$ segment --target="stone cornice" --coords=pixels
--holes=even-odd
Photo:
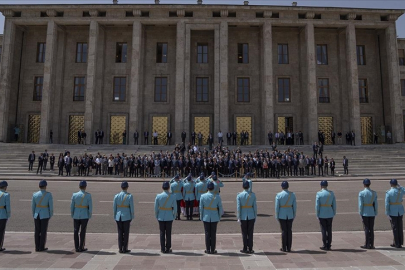
[[[7,17],[12,17],[14,13],[13,10],[7,9],[1,11],[4,16]]]

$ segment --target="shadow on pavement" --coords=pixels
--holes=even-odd
[[[116,255],[116,253],[114,252],[98,251],[87,251],[82,253],[97,255],[101,255],[103,256],[110,255]]]
[[[264,214],[257,214],[258,217],[270,217],[274,215]]]
[[[217,255],[222,256],[237,257],[248,257],[252,255],[241,253],[230,252],[224,253],[220,253],[218,252],[217,254],[213,254],[213,256]]]
[[[189,256],[193,257],[202,256],[204,255],[199,253],[185,252],[176,252],[174,251],[170,254],[174,255],[183,256]]]
[[[62,250],[47,250],[46,253],[53,254],[66,255],[70,255],[75,254],[74,252]]]
[[[375,250],[380,250],[395,251],[399,251],[403,250],[403,248],[399,248],[387,247],[383,247],[379,248],[375,248]]]
[[[284,252],[259,252],[257,253],[256,254],[256,255],[260,255],[273,256],[288,255]]]
[[[295,251],[291,251],[291,253],[304,254],[325,254],[328,252],[323,251],[307,250],[299,250]]]
[[[142,256],[149,257],[149,256],[151,257],[160,256],[160,254],[149,253],[143,252],[137,252],[135,253],[131,252],[129,253],[125,253],[132,256]]]
[[[357,253],[366,252],[366,250],[352,249],[332,249],[331,252],[344,252]]]
[[[33,252],[29,251],[25,251],[13,250],[6,250],[2,252],[5,254],[21,255],[27,254],[31,254]]]

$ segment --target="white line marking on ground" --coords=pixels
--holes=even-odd
[[[350,199],[338,199],[335,201],[343,202],[350,201]]]
[[[297,202],[311,202],[313,200],[297,200]]]
[[[337,212],[337,215],[345,215],[356,214],[360,214],[357,212]],[[308,213],[308,215],[315,215],[315,213]]]
[[[25,199],[21,199],[18,201],[31,202],[33,200]]]
[[[113,201],[98,201],[101,203],[113,203]]]
[[[271,203],[274,201],[257,201],[257,203]]]
[[[71,202],[71,200],[56,200],[59,202]]]
[[[138,202],[141,204],[148,204],[153,203],[155,202]]]

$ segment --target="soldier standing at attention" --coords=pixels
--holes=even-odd
[[[185,202],[186,208],[186,212],[187,220],[193,220],[192,216],[193,212],[194,202],[195,198],[194,191],[194,187],[195,185],[193,181],[192,182],[192,177],[190,173],[187,177],[183,186],[183,189],[182,194]]]
[[[87,182],[85,181],[80,181],[79,185],[80,191],[75,193],[73,193],[71,201],[71,215],[74,220],[74,238],[75,248],[76,252],[80,252],[87,251],[87,248],[85,248],[85,244],[86,230],[88,222],[92,215],[92,199],[91,194],[86,192]],[[80,241],[79,238],[79,230],[80,232]]]
[[[198,203],[198,205],[200,205],[200,201],[201,195],[205,194],[207,191],[207,182],[204,178],[204,173],[201,173],[200,177],[197,179],[196,180],[195,193],[196,199]]]
[[[200,199],[200,206],[199,204],[200,212],[200,219],[204,222],[205,236],[205,240],[206,248],[205,253],[210,254],[217,254],[216,247],[216,234],[218,222],[220,221],[221,214],[223,211],[221,198],[214,193],[214,186],[213,181],[207,184],[208,192],[202,195]]]
[[[243,241],[243,249],[239,252],[246,253],[254,253],[253,246],[253,240],[254,226],[257,215],[257,206],[255,193],[249,191],[250,187],[249,182],[245,181],[244,180],[243,185],[244,190],[238,194],[236,199],[237,203],[237,216],[238,220],[241,224],[241,228]]]
[[[32,199],[32,213],[34,218],[35,226],[35,249],[37,252],[49,250],[45,248],[47,236],[47,232],[49,220],[53,215],[53,198],[51,193],[46,191],[47,183],[44,179],[39,182],[40,191],[34,193]]]
[[[242,178],[243,182],[243,183],[247,182],[249,186],[248,191],[250,194],[252,191],[252,180],[250,179],[251,175],[251,173],[249,172]]]
[[[286,181],[283,181],[281,185],[283,191],[279,192],[276,196],[275,201],[275,216],[279,223],[280,223],[280,227],[282,231],[282,246],[279,251],[289,252],[291,251],[292,241],[292,223],[296,216],[297,207],[296,202],[296,197],[294,193],[288,190],[290,184]]]
[[[175,220],[180,220],[180,215],[181,211],[180,206],[181,201],[183,198],[181,191],[181,189],[183,186],[183,182],[179,180],[179,176],[178,174],[170,181],[171,189],[171,193],[176,197],[177,207],[177,218],[176,216]]]
[[[371,180],[365,178],[363,182],[364,190],[360,191],[359,194],[358,201],[359,213],[362,218],[365,234],[365,244],[360,248],[367,249],[374,249],[374,225],[375,217],[378,212],[378,208],[377,193],[370,189]]]
[[[0,252],[6,250],[3,247],[5,231],[7,221],[10,217],[11,216],[10,197],[9,193],[6,192],[8,184],[6,181],[1,181],[0,184]]]
[[[154,207],[155,211],[155,216],[159,223],[160,235],[161,253],[172,253],[171,244],[171,236],[173,219],[176,217],[177,210],[176,197],[169,193],[170,183],[165,181],[162,186],[163,192],[157,195],[155,201]]]
[[[113,207],[114,217],[116,221],[117,225],[118,235],[118,239],[119,253],[129,253],[128,246],[129,237],[130,229],[130,224],[134,216],[134,211],[133,196],[127,192],[129,186],[127,182],[123,181],[121,184],[122,191],[114,196]]]
[[[327,188],[329,183],[325,180],[320,183],[322,190],[317,192],[316,197],[316,203],[315,208],[316,214],[321,226],[323,246],[319,248],[322,250],[331,250],[332,234],[332,226],[333,218],[336,214],[336,199],[333,191],[329,191]]]
[[[405,195],[405,188],[399,185],[396,179],[393,179],[390,181],[391,189],[386,192],[385,201],[385,213],[390,220],[394,238],[393,244],[390,245],[391,247],[402,248],[404,240],[403,231],[403,222],[404,208],[402,204],[404,193]]]

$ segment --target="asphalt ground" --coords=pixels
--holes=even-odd
[[[364,188],[360,179],[352,181],[329,181],[329,189],[335,192],[337,200],[337,215],[334,219],[333,226],[333,231],[362,231],[362,225],[358,210],[358,192]],[[114,195],[120,191],[120,183],[115,182],[94,182],[88,181],[87,191],[92,194],[93,202],[93,216],[88,225],[88,232],[107,233],[116,232],[116,224],[113,217],[112,203]],[[131,224],[131,233],[140,234],[158,234],[158,223],[154,216],[154,201],[156,194],[161,192],[161,183],[130,183],[129,192],[134,195],[135,217]],[[7,231],[32,232],[34,228],[34,223],[31,211],[31,205],[32,193],[38,190],[38,181],[28,180],[10,180],[8,190],[11,195],[11,205],[12,215],[7,225]],[[296,193],[298,213],[293,225],[293,232],[319,232],[319,225],[315,213],[315,193],[321,189],[318,181],[297,181],[290,184],[290,190]],[[52,192],[54,200],[54,215],[49,224],[49,232],[73,232],[73,221],[70,215],[70,202],[72,193],[79,191],[78,182],[62,181],[48,181],[48,191]],[[262,233],[272,233],[280,231],[278,223],[274,217],[274,203],[275,195],[281,190],[280,183],[274,183],[253,182],[253,191],[257,195],[258,215],[255,227],[255,232]],[[221,196],[225,213],[218,227],[218,234],[240,233],[240,227],[236,220],[236,194],[242,190],[242,182],[225,183],[225,187],[221,188]],[[376,219],[375,230],[390,230],[390,224],[384,213],[384,205],[385,191],[390,188],[388,180],[381,181],[373,180],[371,188],[378,192],[379,214]],[[181,221],[174,221],[173,234],[203,234],[203,223],[197,219],[188,222],[183,216]]]

